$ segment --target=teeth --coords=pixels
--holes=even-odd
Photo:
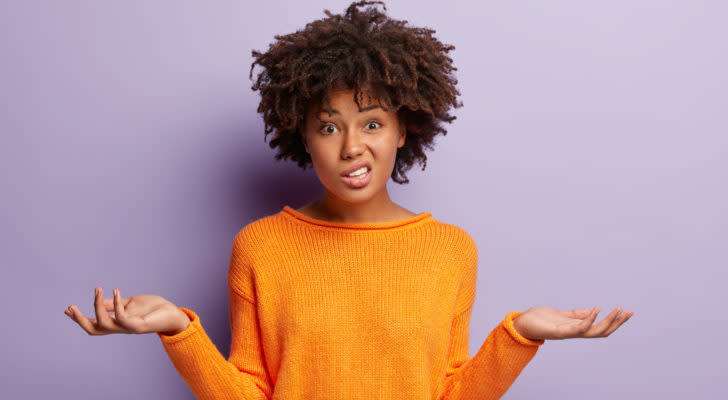
[[[349,174],[348,176],[357,176],[363,174],[367,172],[367,167],[363,167]]]

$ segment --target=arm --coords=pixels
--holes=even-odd
[[[190,319],[190,324],[184,331],[170,336],[157,333],[170,359],[197,399],[204,400],[222,399],[239,400],[266,399],[272,396],[272,388],[264,364],[262,348],[260,344],[255,304],[230,288],[230,315],[232,335],[232,341],[229,359],[225,359],[204,331],[198,315],[188,308],[179,307]]]
[[[513,322],[522,312],[509,312],[505,317],[490,333],[474,357],[471,358],[469,351],[469,334],[471,318],[475,297],[478,255],[474,241],[468,236],[465,241],[464,252],[466,259],[462,284],[457,296],[456,307],[456,314],[452,321],[450,349],[447,364],[442,400],[486,399],[499,399],[510,387],[533,357],[544,340],[530,340],[515,330]]]
[[[445,390],[443,399],[453,400],[468,399],[500,399],[513,383],[533,357],[544,340],[533,341],[522,336],[513,328],[513,319],[523,312],[517,311],[508,313],[504,319],[490,333],[474,357],[470,357],[468,348],[470,316],[473,309],[469,309],[458,316],[453,320],[453,334],[445,381]]]
[[[247,238],[245,229],[235,237],[228,272],[229,316],[231,327],[231,336],[230,357],[226,360],[206,334],[197,315],[191,310],[180,307],[190,318],[190,325],[183,331],[171,336],[159,334],[164,348],[173,364],[195,395],[200,400],[226,399],[233,400],[259,400],[272,398],[273,384],[266,369],[258,319],[255,294],[252,283],[252,263],[248,246],[255,242]]]

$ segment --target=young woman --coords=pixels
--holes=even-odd
[[[375,2],[360,1],[349,6],[344,15],[331,15],[306,25],[306,29],[277,38],[266,53],[253,52],[255,63],[265,68],[252,89],[261,91],[260,107],[266,124],[265,134],[276,131],[270,148],[278,148],[277,159],[293,159],[304,169],[311,163],[324,189],[323,196],[296,210],[288,206],[243,227],[234,239],[228,276],[232,341],[229,359],[225,359],[207,336],[197,313],[154,295],[139,295],[123,298],[116,288],[112,299],[104,299],[101,287],[95,288],[95,319],[88,318],[72,305],[65,313],[91,335],[118,333],[156,333],[176,368],[199,399],[467,399],[500,399],[546,339],[607,337],[633,314],[616,309],[596,325],[599,308],[562,310],[542,306],[508,313],[472,358],[469,352],[469,332],[477,275],[477,248],[469,234],[457,226],[436,220],[429,212],[415,213],[393,202],[385,186],[390,177],[397,183],[409,183],[404,174],[415,162],[425,163],[423,148],[430,148],[435,134],[447,132],[439,124],[453,121],[447,110],[459,105],[448,51],[455,47],[444,45],[432,36],[433,30],[409,27],[371,7],[361,12],[358,7]]]

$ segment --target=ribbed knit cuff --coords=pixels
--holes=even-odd
[[[524,312],[521,311],[514,311],[508,313],[503,321],[503,325],[513,338],[518,342],[525,345],[532,345],[537,346],[543,344],[546,340],[532,340],[525,337],[518,333],[518,332],[514,327],[514,319]]]
[[[174,335],[167,335],[157,332],[157,334],[162,341],[166,344],[171,344],[182,340],[197,332],[202,328],[198,315],[193,311],[187,308],[183,307],[177,307],[181,310],[189,317],[190,321],[188,327],[184,330]]]

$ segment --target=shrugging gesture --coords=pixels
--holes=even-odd
[[[593,324],[601,308],[597,306],[591,310],[583,308],[568,310],[561,310],[549,307],[533,307],[524,312],[514,320],[514,328],[523,336],[532,340],[539,340],[544,339],[555,340],[573,338],[586,338],[607,337],[617,329],[634,314],[631,310],[621,313],[621,307],[615,308],[610,314],[597,324]]]
[[[71,305],[63,312],[81,326],[90,335],[105,335],[115,333],[140,334],[156,332],[171,335],[181,332],[187,327],[190,321],[186,314],[175,305],[162,297],[155,295],[138,295],[122,298],[119,290],[115,288],[113,299],[104,299],[102,288],[98,286],[95,290],[94,306],[96,318],[87,318],[75,305]]]

